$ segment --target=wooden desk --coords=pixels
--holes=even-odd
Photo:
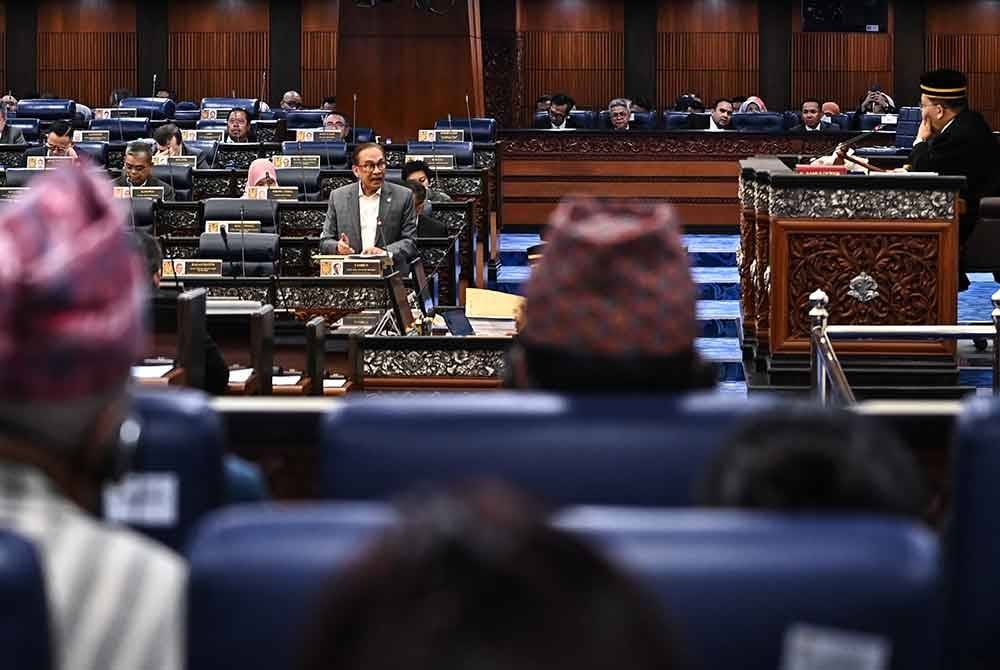
[[[498,137],[499,226],[507,232],[543,225],[563,196],[576,193],[615,199],[641,199],[670,203],[685,226],[732,226],[739,213],[738,184],[740,159],[762,154],[793,154],[814,155],[827,153],[854,133],[761,134],[695,131],[570,131],[502,130]],[[894,133],[878,133],[866,138],[865,144],[882,145],[894,142]]]

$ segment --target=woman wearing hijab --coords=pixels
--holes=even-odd
[[[767,109],[762,99],[756,96],[749,96],[740,106],[738,112],[741,113],[748,113],[767,112]]]
[[[270,186],[277,185],[277,177],[276,170],[272,162],[268,159],[262,158],[258,158],[252,162],[249,168],[245,191],[242,198],[251,198],[250,191],[250,187],[263,186]]]

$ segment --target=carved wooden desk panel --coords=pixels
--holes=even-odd
[[[552,131],[502,130],[498,141],[500,197],[500,224],[507,227],[534,226],[546,223],[549,215],[563,196],[570,193],[581,193],[612,198],[646,199],[672,203],[683,225],[706,225],[733,226],[740,214],[738,183],[740,172],[738,160],[761,154],[796,154],[811,155],[829,152],[846,135],[827,133],[784,135],[689,131],[631,131],[624,133],[605,131]],[[894,136],[881,134],[870,138],[871,143],[885,144]]]
[[[803,354],[809,351],[808,295],[818,287],[830,296],[830,324],[877,325],[931,325],[957,322],[957,195],[964,177],[882,176],[828,176],[798,175],[771,159],[768,164],[742,161],[744,181],[755,178],[756,267],[741,267],[741,282],[751,282],[755,300],[754,318],[759,343],[770,355]],[[838,353],[865,355],[951,355],[954,351],[954,342],[845,340],[836,344]]]

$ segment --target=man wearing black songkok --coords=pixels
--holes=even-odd
[[[967,186],[959,195],[966,201],[966,211],[960,217],[959,241],[961,249],[969,238],[979,216],[979,202],[982,197],[992,195],[1000,183],[1000,149],[990,127],[981,114],[967,109],[967,79],[962,73],[949,69],[940,69],[925,73],[921,78],[921,101],[922,121],[909,159],[910,170],[936,172],[943,175],[966,176]],[[960,250],[959,290],[967,290],[969,283],[963,269]]]

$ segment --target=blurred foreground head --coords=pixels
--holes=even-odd
[[[401,522],[373,545],[350,570],[337,578],[315,620],[317,625],[306,655],[305,670],[396,670],[550,670],[554,668],[664,670],[677,667],[661,613],[650,600],[594,550],[570,534],[547,525],[505,489],[493,486],[464,497],[440,496],[412,503],[403,510]]]
[[[696,330],[696,292],[679,229],[668,207],[574,197],[565,199],[550,218],[544,258],[534,268],[526,289],[525,322],[518,343],[512,348],[507,372],[513,386],[556,390],[601,391],[669,391],[710,387],[715,383],[714,371],[702,363],[694,350]]]

